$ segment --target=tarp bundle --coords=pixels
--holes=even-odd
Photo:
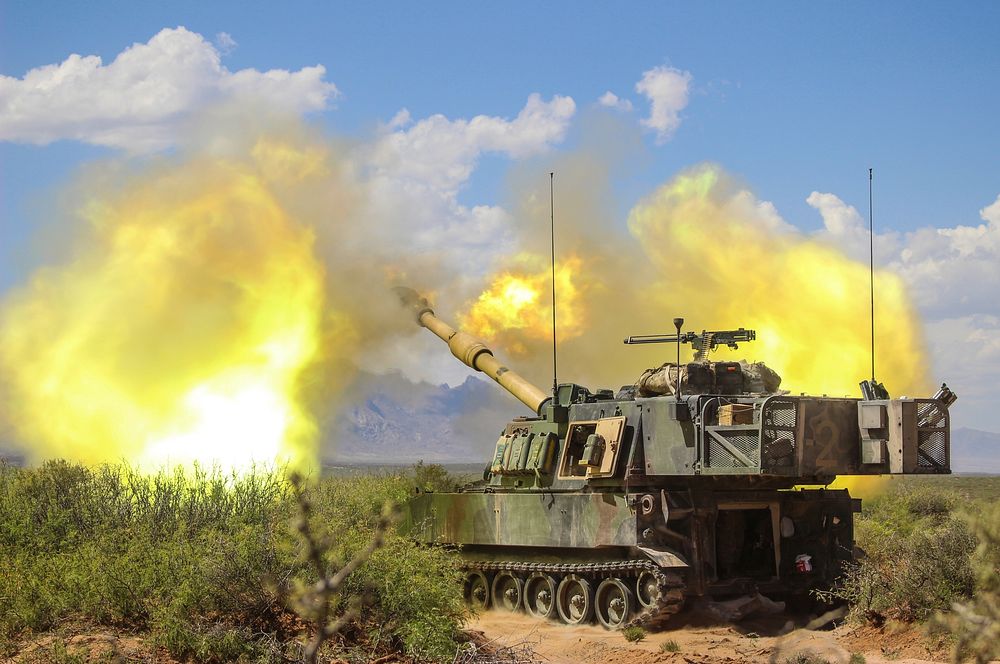
[[[637,396],[644,397],[676,394],[676,384],[678,373],[677,365],[673,363],[666,363],[659,367],[648,369],[640,376],[635,385]],[[753,394],[770,394],[777,393],[782,379],[777,373],[762,362],[749,363],[742,359],[739,363],[742,373],[742,393]],[[697,394],[718,392],[714,379],[716,372],[716,362],[705,361],[680,365],[680,379],[683,394]]]

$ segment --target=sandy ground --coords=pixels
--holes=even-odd
[[[934,664],[950,662],[946,645],[923,634],[917,627],[898,625],[880,629],[843,625],[826,631],[803,630],[804,619],[795,620],[783,614],[742,621],[737,624],[721,624],[705,615],[689,612],[676,617],[664,632],[650,633],[639,643],[628,643],[619,632],[609,632],[597,626],[571,627],[554,622],[540,621],[524,615],[489,611],[469,621],[466,627],[483,653],[509,647],[517,659],[501,658],[492,661],[532,661],[555,664],[648,664],[662,662],[677,664],[712,664],[742,662],[794,663],[798,654],[807,654],[832,664],[850,664],[851,654],[862,654],[867,664]],[[175,660],[140,636],[100,629],[66,626],[59,635],[44,635],[20,644],[19,652],[9,659],[0,656],[0,664],[51,664],[53,660],[66,661],[59,651],[73,657],[72,661],[131,664],[177,664]],[[383,662],[411,662],[406,656],[388,656]],[[675,642],[677,652],[667,652],[662,649],[665,643]]]
[[[570,627],[557,623],[537,620],[523,614],[505,614],[490,610],[466,625],[471,630],[482,632],[484,639],[500,646],[516,646],[530,644],[539,661],[555,664],[644,664],[656,662],[707,664],[738,662],[772,662],[783,664],[801,654],[810,654],[834,664],[848,664],[853,653],[862,654],[867,663],[920,664],[950,662],[947,647],[941,642],[926,636],[916,627],[897,625],[880,629],[842,625],[829,630],[815,631],[802,628],[788,616],[781,614],[759,619],[747,619],[736,625],[720,624],[706,617],[688,613],[680,616],[662,632],[649,634],[639,643],[628,643],[620,633],[607,631],[597,626]],[[677,644],[677,652],[667,652],[661,649],[670,641]]]

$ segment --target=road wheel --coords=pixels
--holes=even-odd
[[[555,579],[550,575],[540,572],[534,572],[525,583],[524,594],[524,605],[528,614],[537,618],[553,618],[556,613],[556,600],[557,584]]]
[[[595,610],[597,618],[601,625],[610,630],[617,630],[626,625],[633,610],[635,603],[632,592],[625,583],[616,578],[608,578],[601,582],[597,589],[595,596]]]
[[[643,571],[639,576],[636,582],[636,596],[641,606],[645,608],[652,607],[656,602],[659,595],[659,589],[656,577],[652,572],[647,571]]]
[[[523,596],[523,590],[524,586],[523,581],[509,572],[500,572],[495,576],[492,586],[492,605],[496,610],[515,612],[521,607]]]
[[[480,610],[484,610],[490,608],[490,586],[485,574],[477,570],[469,572],[466,578],[464,592],[465,600],[473,609]]]
[[[573,625],[587,623],[593,614],[593,592],[591,584],[584,578],[572,574],[565,577],[558,586],[556,596],[556,606],[560,617],[565,623]]]

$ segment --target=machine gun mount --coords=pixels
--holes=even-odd
[[[738,349],[738,342],[752,341],[756,339],[756,331],[742,328],[736,330],[716,331],[689,332],[673,335],[640,335],[630,336],[623,340],[625,344],[673,343],[690,343],[695,352],[694,361],[698,362],[708,359],[709,353],[720,345],[725,345],[733,349]]]

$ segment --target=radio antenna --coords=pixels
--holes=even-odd
[[[557,397],[558,386],[557,379],[557,356],[556,317],[556,285],[555,262],[554,225],[554,172],[550,172],[550,236],[551,258],[551,287],[552,309],[552,354],[553,376],[553,399]]]
[[[875,375],[875,309],[874,286],[874,243],[873,220],[872,190],[873,182],[873,169],[869,167],[869,212],[870,232],[869,236],[870,242],[870,296],[871,318],[871,369],[872,383],[876,384]]]

